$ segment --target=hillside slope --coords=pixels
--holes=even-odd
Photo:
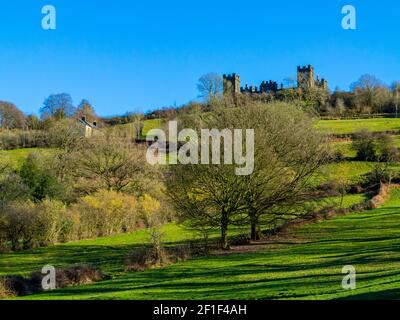
[[[381,208],[366,212],[339,217],[316,224],[303,226],[292,234],[267,250],[251,253],[217,255],[182,262],[165,268],[136,273],[124,273],[114,279],[90,285],[68,288],[25,298],[34,299],[338,299],[342,298],[367,299],[400,298],[400,190],[392,191],[391,199]],[[343,276],[340,271],[344,265],[353,265],[357,272],[357,289],[352,291],[343,291],[341,284]]]

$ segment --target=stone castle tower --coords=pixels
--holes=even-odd
[[[298,88],[305,89],[318,87],[324,89],[328,89],[328,84],[326,80],[324,79],[315,78],[315,73],[314,69],[315,68],[310,65],[303,67],[298,66],[297,69],[297,84]]]
[[[225,95],[229,93],[234,94],[234,95],[239,94],[241,89],[240,84],[240,76],[234,73],[231,75],[223,75],[223,94]]]

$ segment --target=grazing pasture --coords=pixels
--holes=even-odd
[[[376,118],[374,119],[364,119],[342,120],[322,120],[317,123],[317,128],[322,132],[330,134],[351,134],[361,130],[366,129],[372,132],[396,131],[400,131],[400,118]]]
[[[383,207],[374,210],[342,216],[315,224],[306,225],[265,248],[255,252],[246,252],[235,254],[221,254],[185,261],[163,268],[139,272],[129,272],[117,274],[113,279],[89,285],[68,288],[27,297],[29,299],[384,299],[397,298],[400,293],[398,285],[400,278],[400,241],[398,237],[400,230],[400,191],[393,191],[390,200]],[[357,289],[348,291],[342,289],[341,284],[343,277],[342,268],[347,265],[353,265],[357,272]]]

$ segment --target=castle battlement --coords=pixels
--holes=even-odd
[[[235,73],[231,74],[227,74],[227,75],[225,74],[223,75],[223,79],[230,80],[239,79],[240,81],[240,77]]]
[[[306,66],[298,66],[297,68],[297,72],[302,72],[300,73],[307,72],[312,72],[314,71],[314,67],[310,65]]]
[[[279,86],[277,82],[272,80],[267,81],[263,81],[259,86],[248,86],[246,83],[245,87],[240,87],[240,76],[235,73],[231,74],[223,74],[223,90],[224,94],[261,94],[265,93],[270,94],[275,94],[280,91],[284,89],[282,84]],[[306,66],[297,66],[297,88],[305,90],[311,88],[316,88],[328,89],[328,82],[324,78],[320,79],[317,77],[315,78],[314,68],[311,64]]]

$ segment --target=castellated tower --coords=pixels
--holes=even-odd
[[[230,93],[234,95],[238,94],[241,92],[240,89],[240,76],[234,73],[231,75],[223,75],[223,93],[224,95]]]
[[[306,89],[307,88],[311,88],[315,86],[314,75],[315,77],[314,68],[310,65],[303,67],[298,66],[297,71],[297,78],[298,88]]]
[[[305,89],[314,88],[316,87],[324,89],[324,90],[328,90],[328,82],[324,79],[319,79],[319,77],[318,76],[315,80],[315,75],[314,68],[310,65],[303,67],[298,66],[297,71],[297,80],[298,88]]]

